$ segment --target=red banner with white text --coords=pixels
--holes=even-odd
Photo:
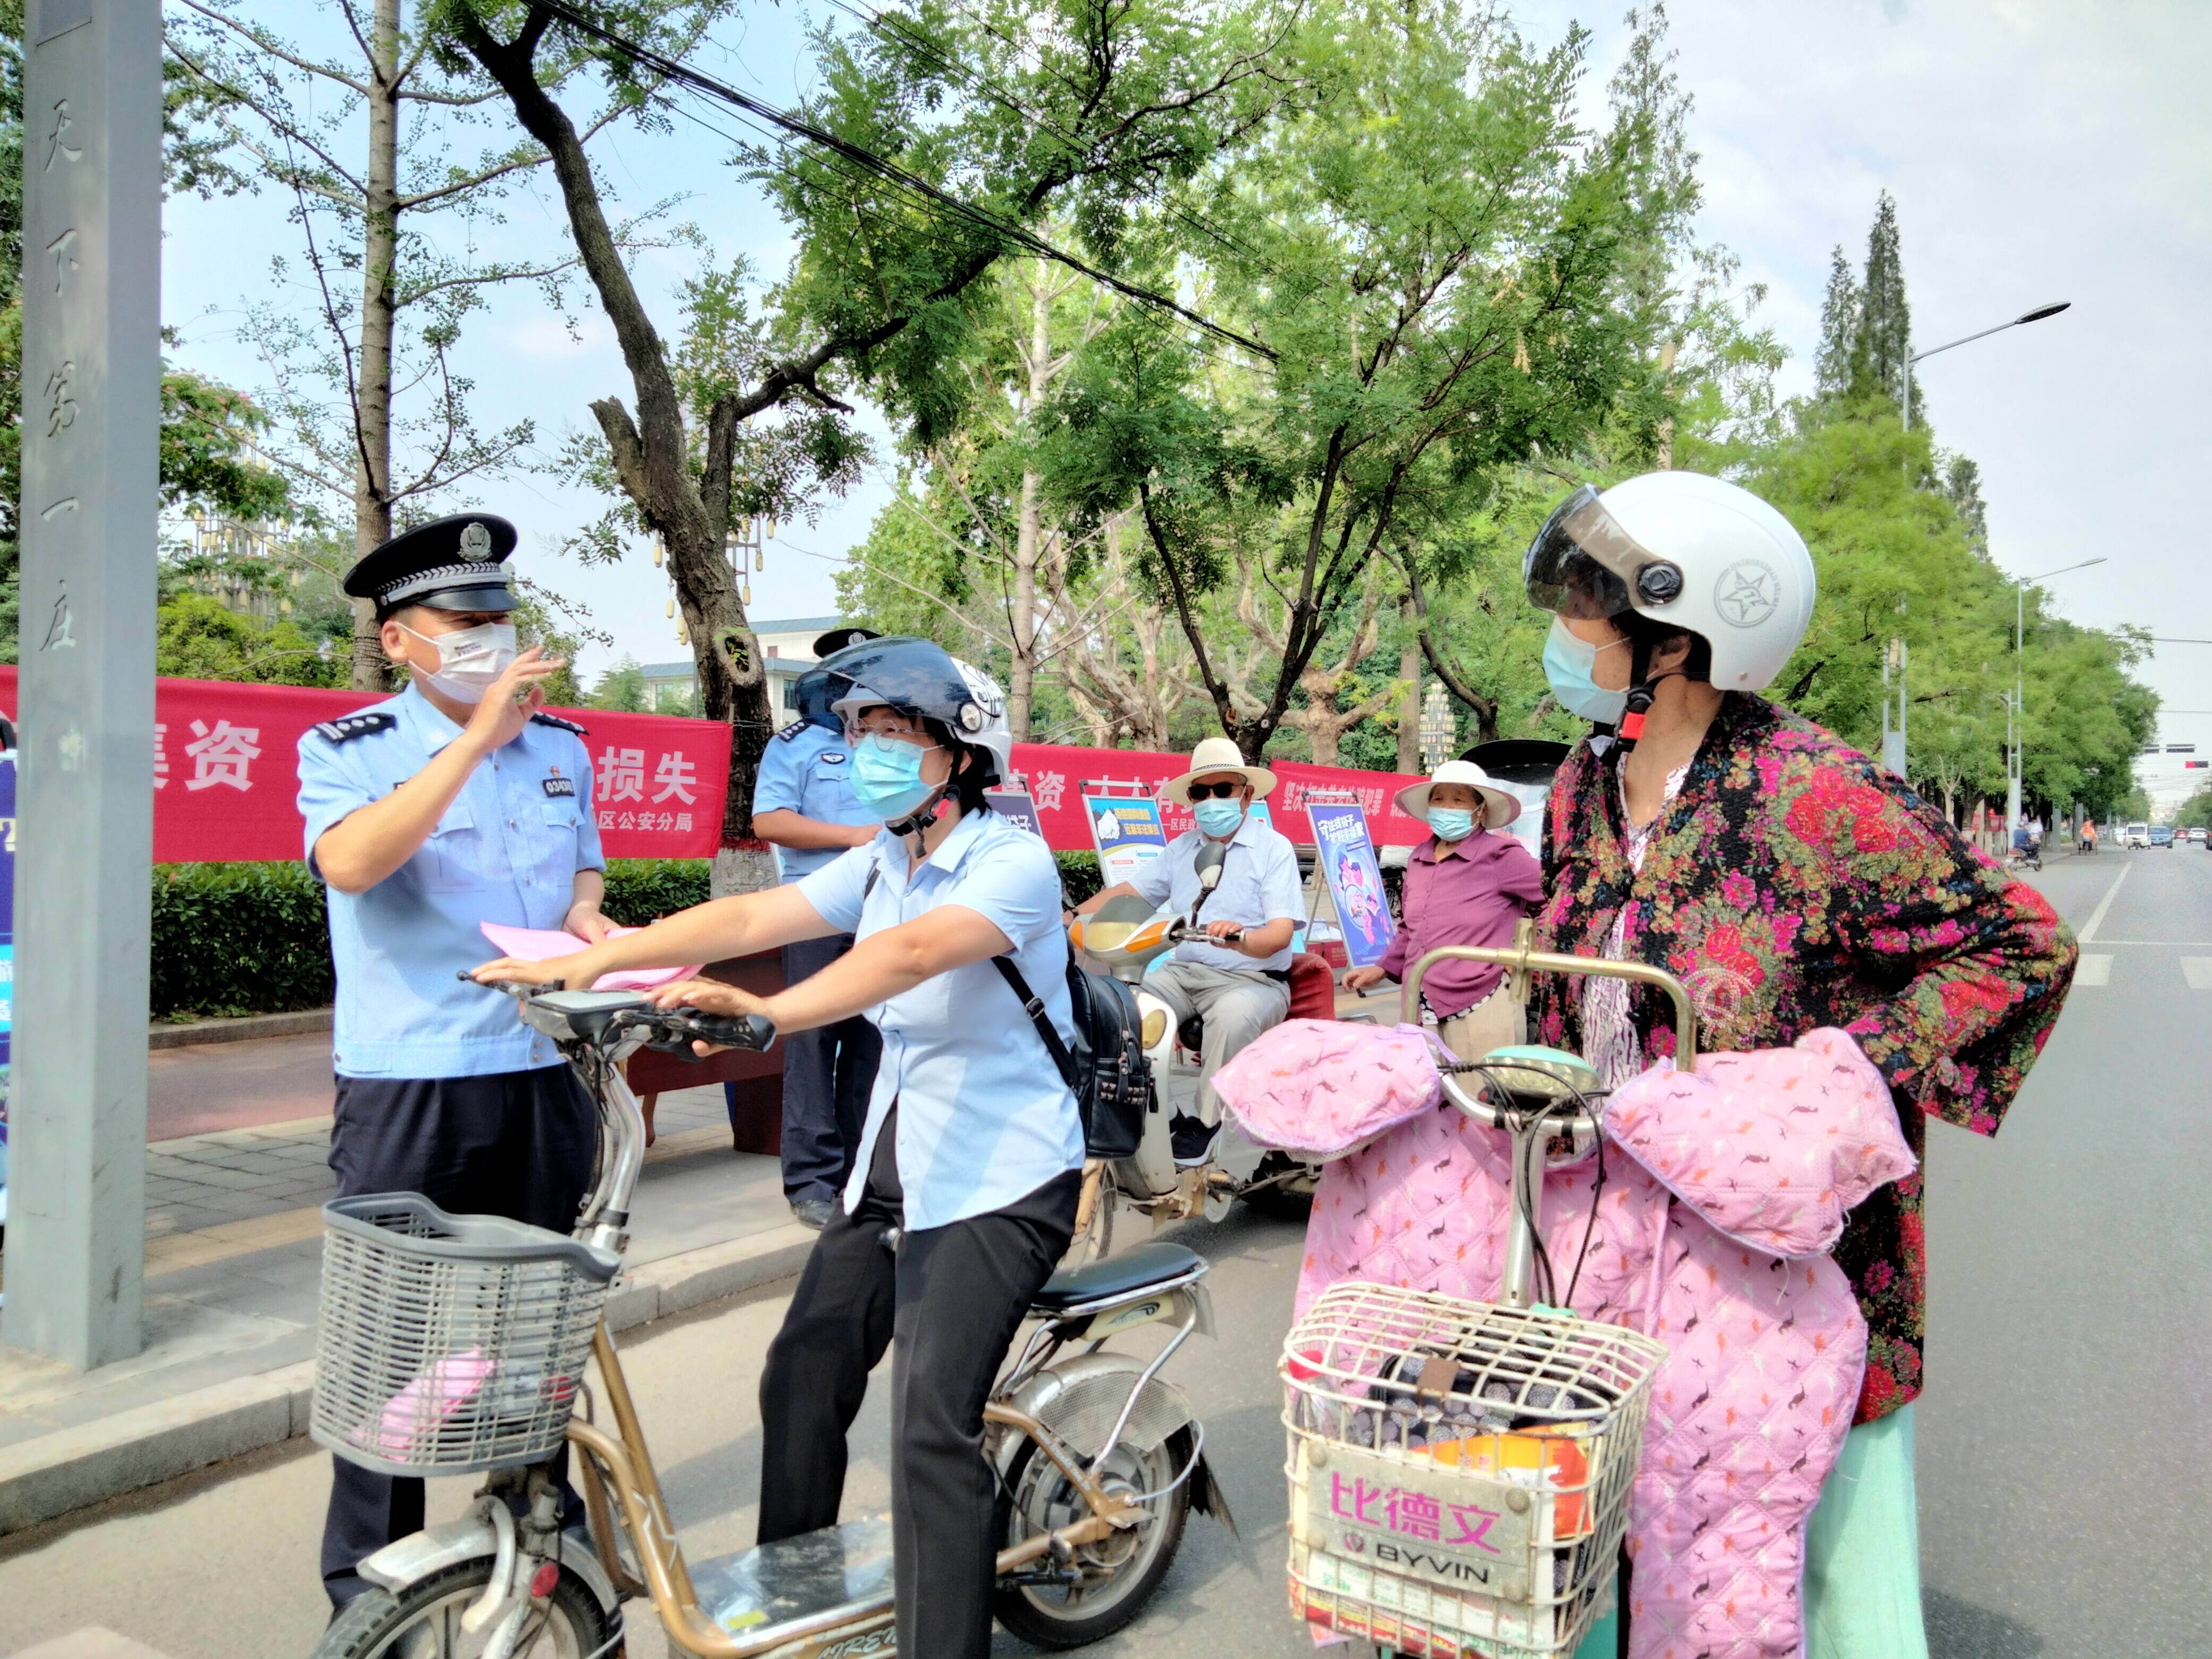
[[[363,708],[360,692],[161,678],[156,681],[155,858],[161,862],[288,860],[302,857],[301,822],[296,811],[296,743],[310,726]],[[584,709],[552,710],[585,727],[603,847],[610,857],[708,857],[718,848],[729,762],[727,726],[714,721]],[[1090,850],[1092,844],[1081,798],[1086,787],[1121,786],[1152,794],[1188,765],[1182,755],[1018,744],[1014,761],[1035,800],[1048,844],[1060,850]],[[1425,825],[1397,811],[1393,797],[1409,780],[1396,775],[1291,763],[1270,763],[1279,781],[1268,805],[1274,827],[1301,844],[1315,839],[1303,808],[1308,794],[1320,790],[1359,800],[1378,845],[1413,845],[1426,837]],[[13,720],[17,708],[17,669],[0,665],[0,710]],[[1161,803],[1170,837],[1192,825],[1188,805]]]
[[[296,810],[298,740],[311,726],[364,708],[361,692],[161,678],[155,682],[155,858],[161,862],[295,860],[302,857],[302,822]],[[592,710],[550,710],[586,728],[596,811],[605,851],[611,857],[707,857],[717,849],[729,764],[728,727],[717,722]],[[0,666],[0,709],[14,719],[17,708],[17,669]]]

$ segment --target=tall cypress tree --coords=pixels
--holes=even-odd
[[[1840,243],[1832,250],[1832,270],[1822,311],[1820,340],[1815,361],[1816,395],[1824,401],[1840,397],[1849,390],[1863,301],[1859,283]]]
[[[1903,275],[1895,202],[1885,190],[1881,195],[1869,238],[1859,322],[1850,359],[1850,392],[1855,398],[1878,396],[1895,401],[1901,396],[1911,347],[1911,320]]]

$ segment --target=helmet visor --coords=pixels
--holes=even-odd
[[[1577,488],[1553,512],[1532,543],[1524,558],[1524,582],[1530,602],[1542,610],[1572,618],[1610,618],[1634,610],[1636,600],[1662,605],[1680,594],[1682,580],[1679,568],[1637,543],[1605,507],[1595,488],[1587,483]]]

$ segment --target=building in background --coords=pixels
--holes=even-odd
[[[767,659],[769,701],[775,723],[780,728],[796,717],[795,682],[815,664],[812,643],[822,633],[847,624],[845,617],[829,616],[757,620],[752,626]],[[696,664],[689,660],[642,665],[647,712],[696,714],[698,707]]]

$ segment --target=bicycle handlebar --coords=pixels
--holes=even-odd
[[[718,1048],[764,1051],[772,1045],[778,1033],[775,1023],[763,1014],[720,1015],[691,1007],[678,1006],[622,1014],[614,1024],[622,1029],[649,1030],[645,1046],[696,1059],[690,1046],[699,1040]]]

